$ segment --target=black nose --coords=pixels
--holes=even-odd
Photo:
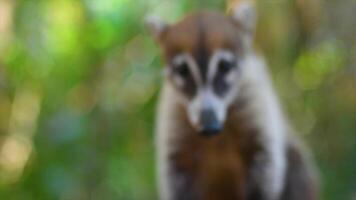
[[[201,114],[201,124],[202,126],[201,133],[206,136],[210,136],[218,134],[221,131],[222,127],[221,123],[218,120],[216,115],[214,111],[210,109],[206,109],[208,110],[203,110]]]

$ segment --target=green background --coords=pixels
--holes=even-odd
[[[144,15],[155,14],[172,23],[191,11],[204,8],[225,11],[225,1],[151,0],[0,0],[0,199],[12,200],[93,199],[119,199],[127,200],[156,199],[154,160],[154,119],[157,96],[161,80],[161,64],[159,50],[143,27]],[[321,199],[332,200],[356,199],[356,39],[355,0],[334,1],[282,0],[261,0],[257,3],[259,18],[256,40],[257,48],[266,56],[274,82],[284,108],[292,124],[312,151],[320,174],[323,195]]]

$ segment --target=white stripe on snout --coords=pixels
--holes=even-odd
[[[232,52],[225,50],[224,50],[218,49],[220,50],[216,50],[210,60],[208,67],[208,74],[207,79],[208,84],[212,84],[214,78],[216,74],[218,69],[219,63],[221,60],[225,60],[230,62],[234,61],[234,55]]]
[[[188,65],[189,69],[192,74],[193,78],[197,85],[199,87],[203,85],[202,77],[200,76],[199,69],[197,65],[192,56],[186,53],[182,53],[174,57],[173,62],[174,67],[178,66],[185,63]]]
[[[224,123],[226,116],[226,109],[227,105],[223,100],[216,96],[210,87],[199,88],[197,95],[189,105],[189,115],[193,124],[201,128],[200,120],[200,114],[201,114],[203,110],[211,110],[215,113],[217,118],[220,123]]]

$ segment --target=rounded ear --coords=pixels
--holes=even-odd
[[[251,35],[253,35],[255,31],[256,25],[257,16],[255,6],[253,2],[251,1],[245,0],[241,0],[243,1],[235,1],[231,7],[230,8],[230,12],[234,21],[247,33]]]
[[[148,16],[147,18],[146,16],[145,23],[147,28],[150,33],[155,40],[160,41],[160,38],[161,40],[163,34],[165,33],[169,26],[168,25],[168,24],[158,17],[156,16]]]

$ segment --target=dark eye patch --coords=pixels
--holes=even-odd
[[[189,67],[187,63],[181,63],[181,64],[173,66],[173,76],[179,76],[182,80],[184,83],[183,85],[178,87],[178,89],[182,91],[188,98],[192,98],[195,94],[197,89],[196,89],[197,87],[191,72]]]
[[[220,60],[218,64],[217,69],[215,76],[213,80],[213,88],[216,94],[220,96],[220,97],[224,96],[227,92],[229,88],[229,84],[226,81],[226,76],[236,67],[236,63],[232,61],[224,60]]]
[[[189,75],[190,77],[190,72],[189,67],[187,63],[184,63],[180,64],[176,66],[174,66],[174,72],[182,78],[183,78],[183,79],[188,77]]]
[[[225,74],[227,74],[234,66],[235,65],[234,62],[225,60],[221,60],[218,65],[217,68],[218,66],[218,73]]]

